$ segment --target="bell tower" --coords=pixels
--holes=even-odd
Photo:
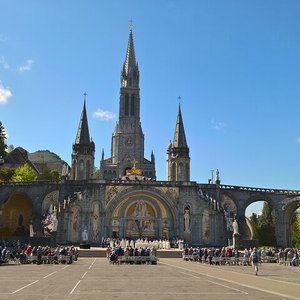
[[[111,157],[107,159],[102,158],[100,165],[100,177],[108,180],[122,177],[126,174],[126,170],[132,168],[132,161],[135,161],[136,168],[142,170],[142,174],[147,177],[154,179],[156,178],[155,169],[155,162],[153,153],[151,156],[151,160],[144,158],[144,136],[141,125],[140,116],[140,94],[139,81],[140,77],[138,64],[136,61],[133,37],[132,27],[130,27],[127,49],[124,62],[122,67],[120,81],[119,117],[119,119],[112,135],[111,146]]]
[[[170,141],[167,150],[167,181],[190,181],[190,165],[189,148],[187,145],[182,116],[181,111],[180,102],[179,107],[176,124],[173,142]],[[179,101],[181,99],[179,96]]]
[[[82,112],[77,133],[75,141],[72,148],[72,159],[71,180],[87,180],[91,178],[94,170],[94,166],[95,146],[94,142],[90,138],[88,124],[86,109],[86,93],[84,93],[84,103]]]

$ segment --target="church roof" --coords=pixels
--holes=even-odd
[[[188,148],[187,144],[186,139],[183,122],[181,112],[180,103],[179,105],[179,109],[177,117],[176,125],[175,130],[173,143],[173,147],[180,148]]]
[[[81,144],[88,145],[90,144],[90,140],[88,124],[87,116],[86,111],[86,104],[84,99],[84,104],[81,116],[77,133],[75,141],[75,144]]]

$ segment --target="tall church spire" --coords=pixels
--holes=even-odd
[[[121,87],[134,87],[138,88],[139,86],[139,72],[138,65],[136,61],[135,54],[133,38],[132,28],[130,28],[128,43],[125,60],[123,66],[123,68],[121,74]]]
[[[115,130],[112,135],[111,150],[111,157],[106,159],[102,158],[100,166],[100,177],[108,180],[116,178],[121,178],[125,175],[127,170],[132,168],[131,161],[136,161],[136,168],[142,170],[144,176],[154,179],[156,178],[155,169],[155,165],[154,154],[149,161],[144,156],[144,136],[141,125],[140,116],[140,100],[139,77],[139,72],[138,65],[136,61],[132,29],[130,26],[127,48],[124,62],[122,66],[121,79],[119,109],[119,118]]]

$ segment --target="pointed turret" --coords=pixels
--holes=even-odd
[[[72,166],[71,179],[76,180],[86,180],[91,178],[94,168],[94,164],[95,144],[92,139],[90,139],[86,109],[86,92],[84,95],[84,103],[75,140],[75,143],[73,144],[72,159]]]
[[[187,144],[186,139],[183,122],[182,117],[180,103],[179,105],[179,109],[177,117],[176,125],[175,130],[173,143],[173,147],[182,148],[188,148]]]
[[[77,133],[75,141],[75,144],[81,144],[88,145],[90,144],[90,140],[88,124],[86,110],[86,101],[84,98],[84,103],[82,112],[81,116]]]
[[[170,143],[167,148],[167,181],[190,181],[190,163],[189,150],[186,139],[183,122],[181,111],[180,102],[179,107],[175,129],[173,144],[170,140]]]

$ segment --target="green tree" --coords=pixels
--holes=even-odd
[[[298,208],[294,213],[292,218],[291,231],[292,247],[299,248],[300,246],[300,209]]]
[[[94,172],[92,176],[92,179],[100,179],[100,169],[95,168]]]
[[[259,227],[258,234],[258,239],[261,245],[276,246],[275,225],[275,210],[266,202],[264,202],[263,206],[262,213],[258,218]]]
[[[50,169],[46,167],[42,169],[44,170],[43,171],[38,177],[39,180],[43,180],[54,181],[58,182],[60,180],[60,176],[58,172],[59,171],[54,170],[50,170]]]
[[[37,180],[37,176],[36,174],[28,164],[24,164],[23,166],[16,168],[15,172],[11,179],[11,182],[32,182]]]
[[[0,122],[0,159],[1,157],[3,158],[6,156],[6,152],[7,146],[5,142],[5,141],[7,137],[6,138],[6,133],[1,121]]]
[[[252,214],[249,218],[250,221],[252,226],[253,234],[253,239],[258,239],[259,235],[259,217],[256,213],[252,213]]]
[[[9,182],[13,176],[15,172],[15,168],[11,168],[5,167],[6,168],[1,168],[0,171],[0,181]]]

